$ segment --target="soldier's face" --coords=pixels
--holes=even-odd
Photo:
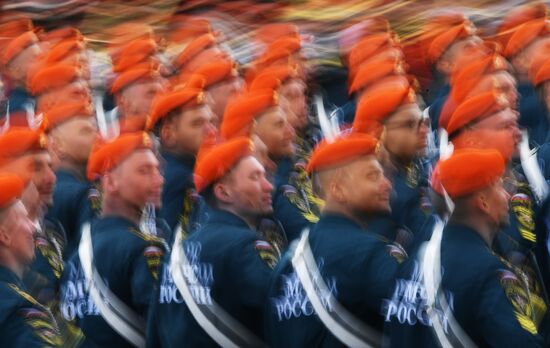
[[[215,125],[218,126],[220,125],[223,118],[223,114],[227,105],[228,101],[238,93],[242,89],[243,85],[243,81],[240,77],[236,77],[221,82],[214,85],[208,88],[207,93],[207,100],[211,100],[209,104],[213,113],[215,114]]]
[[[0,233],[0,241],[5,247],[9,249],[14,257],[20,265],[26,265],[31,263],[34,258],[34,235],[35,229],[29,217],[26,209],[21,201],[17,201],[0,214],[1,218]]]
[[[179,153],[196,155],[198,151],[205,135],[212,131],[214,127],[213,123],[213,114],[207,105],[203,105],[190,109],[184,110],[174,121],[176,126],[171,128],[174,133],[174,138],[176,139],[177,147]]]
[[[237,213],[241,216],[253,218],[273,212],[271,195],[273,187],[267,179],[265,170],[258,160],[252,156],[248,156],[240,161],[224,180],[217,185],[223,185],[222,189],[217,196],[227,200]]]
[[[151,150],[144,149],[136,151],[121,163],[111,174],[112,178],[110,189],[112,193],[116,194],[126,202],[140,209],[142,209],[147,203],[151,203],[156,206],[160,206],[162,188],[164,180],[160,173],[160,165],[158,160]]]
[[[448,76],[456,69],[469,62],[474,61],[484,56],[488,49],[483,45],[483,41],[477,36],[471,36],[460,40],[458,40],[451,44],[436,64],[437,69],[446,76]]]
[[[505,130],[511,133],[511,135],[514,141],[514,147],[517,147],[521,139],[521,133],[518,126],[519,113],[511,108],[506,108],[477,122],[471,126],[471,129],[478,130],[498,130],[500,131]]]
[[[427,147],[427,141],[428,125],[421,112],[417,104],[408,104],[399,108],[393,115],[389,117],[385,123],[386,135],[383,141],[385,149],[393,156],[405,162],[408,162],[418,155],[423,153]]]
[[[288,121],[286,116],[282,109],[278,106],[263,113],[257,120],[255,132],[265,144],[267,146],[269,155],[274,160],[293,155],[294,153],[294,149],[295,131]]]
[[[471,91],[467,96],[472,96],[480,94],[484,91],[493,90],[498,94],[503,94],[506,98],[510,104],[512,108],[516,108],[518,104],[517,82],[513,76],[509,73],[505,71],[502,71],[497,73],[486,75]]]
[[[374,156],[366,156],[351,163],[342,169],[342,177],[339,179],[342,185],[343,201],[355,214],[374,213],[383,213],[391,211],[390,203],[391,183],[384,175],[382,167],[378,161]]]
[[[87,102],[91,101],[90,87],[88,81],[81,79],[77,80],[56,89],[42,93],[36,97],[37,106],[37,110],[47,110],[61,101],[59,100],[83,100]]]
[[[307,124],[306,98],[305,94],[306,88],[305,84],[301,81],[297,79],[292,79],[281,86],[280,93],[288,102],[290,113],[288,113],[288,120],[295,130],[304,128]]]
[[[509,226],[509,204],[510,196],[504,187],[502,179],[499,179],[496,183],[490,186],[484,191],[484,195],[486,202],[487,207],[486,209],[486,213],[496,227],[500,229]]]
[[[10,71],[10,76],[15,79],[22,82],[26,81],[26,75],[28,70],[30,66],[36,62],[39,57],[41,53],[40,46],[36,44],[32,44],[26,48],[19,54],[8,64],[8,68]]]
[[[33,170],[32,181],[36,187],[40,196],[40,200],[43,205],[49,205],[53,204],[53,193],[56,181],[56,177],[53,171],[52,164],[52,160],[50,154],[47,152],[43,151],[33,155]]]
[[[550,36],[546,36],[544,37],[540,37],[534,40],[526,47],[513,57],[510,60],[515,70],[518,75],[518,79],[522,77],[521,75],[527,75],[531,66],[533,62],[534,57],[541,52],[548,52],[550,49]]]
[[[122,116],[143,116],[148,114],[153,100],[156,96],[164,90],[164,86],[161,80],[155,79],[145,80],[141,82],[133,84],[127,87],[121,92],[121,96],[117,100],[117,104],[121,110]]]
[[[98,133],[96,124],[94,119],[90,117],[76,117],[61,124],[52,131],[51,136],[51,146],[52,150],[58,158],[62,160],[66,159],[71,160],[79,164],[86,164],[94,141]]]

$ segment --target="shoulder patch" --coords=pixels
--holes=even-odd
[[[254,246],[260,257],[270,268],[274,268],[277,263],[279,258],[277,253],[275,249],[269,242],[261,240],[257,240],[254,242]]]
[[[408,254],[407,253],[403,247],[397,243],[386,244],[386,249],[389,255],[396,259],[398,263],[402,263],[404,261],[408,258]]]
[[[45,343],[52,346],[62,346],[62,342],[59,331],[54,318],[47,308],[38,303],[32,296],[23,291],[13,284],[9,284],[10,288],[20,296],[30,303],[32,306],[19,309],[17,314],[21,316],[25,322],[39,339]]]
[[[531,303],[527,292],[526,292],[522,283],[518,276],[514,272],[505,269],[501,269],[497,271],[501,286],[503,287],[506,296],[514,308],[514,313],[517,321],[523,329],[534,335],[538,333],[537,325],[535,323],[533,316],[534,315]]]
[[[143,254],[145,258],[149,271],[152,275],[153,279],[158,280],[158,275],[161,262],[162,258],[164,254],[164,250],[162,247],[155,245],[148,245],[144,250]]]

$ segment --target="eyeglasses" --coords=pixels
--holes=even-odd
[[[430,119],[426,117],[422,117],[424,118],[416,119],[412,119],[400,122],[388,123],[384,124],[387,130],[398,129],[407,129],[411,131],[415,131],[418,132],[422,126],[428,128],[430,124]]]

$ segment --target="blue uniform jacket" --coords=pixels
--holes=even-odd
[[[50,312],[25,291],[25,287],[17,276],[10,270],[0,265],[0,334],[2,347],[57,347],[62,345],[57,326]]]
[[[274,216],[276,220],[280,221],[283,226],[289,242],[299,237],[304,228],[310,227],[318,221],[320,213],[320,206],[316,203],[316,199],[311,192],[311,183],[309,178],[303,169],[297,167],[296,163],[290,158],[285,158],[278,163],[273,195],[273,202]]]
[[[81,227],[85,222],[89,222],[96,214],[92,206],[92,201],[94,198],[94,190],[88,182],[77,178],[72,172],[61,169],[56,172],[57,179],[53,196],[54,204],[49,210],[47,215],[52,219],[60,222],[66,234],[67,240],[67,245],[63,253],[64,258],[68,258],[77,248],[80,240]]]
[[[111,291],[137,314],[145,319],[158,277],[158,268],[165,251],[164,242],[159,238],[142,233],[136,225],[125,218],[114,216],[109,216],[96,220],[92,225],[92,239],[94,262],[97,271]],[[112,329],[99,313],[87,291],[77,252],[67,266],[61,296],[62,310],[68,319],[76,319],[78,325],[83,331],[85,338],[82,347],[132,347],[127,341]]]
[[[539,314],[537,308],[526,290],[525,280],[520,271],[495,254],[476,231],[463,225],[453,224],[445,227],[441,244],[442,289],[449,306],[445,308],[438,307],[435,311],[442,321],[444,330],[448,332],[449,318],[451,311],[457,322],[474,343],[480,347],[543,347],[543,340],[538,331]],[[431,329],[432,324],[427,315],[426,296],[422,281],[422,274],[416,260],[412,260],[404,267],[397,280],[392,296],[385,301],[384,311],[387,322],[390,323],[391,347],[438,347]]]
[[[162,195],[162,206],[160,212],[160,218],[165,220],[173,232],[178,223],[182,222],[184,230],[189,233],[196,229],[200,220],[197,214],[205,214],[207,209],[198,209],[200,200],[195,193],[193,177],[193,171],[195,163],[195,158],[190,156],[183,157],[179,157],[163,151],[162,156],[165,161],[164,174],[164,183]]]
[[[35,239],[35,258],[26,272],[23,277],[23,282],[33,297],[43,304],[49,306],[54,305],[58,302],[60,279],[64,266],[63,253],[66,243],[66,239],[64,231],[62,227],[58,222],[45,219],[41,226],[42,232],[36,234]]]
[[[184,249],[187,257],[201,285],[194,295],[196,301],[205,305],[214,301],[234,318],[258,336],[262,334],[261,312],[267,296],[269,278],[272,271],[262,254],[270,252],[268,243],[259,239],[254,231],[241,219],[235,215],[226,211],[212,209],[209,221],[185,240]],[[148,321],[147,340],[147,347],[216,347],[215,343],[201,328],[190,313],[174,283],[166,265],[164,265],[156,298],[153,303]]]
[[[386,297],[393,286],[395,273],[399,264],[406,256],[403,250],[345,217],[339,215],[325,214],[310,232],[310,244],[321,273],[331,293],[343,306],[360,320],[373,328],[381,331],[383,319],[380,313],[382,299]],[[285,255],[278,265],[273,275],[265,312],[265,327],[269,345],[273,347],[335,347],[343,345],[324,326],[315,313],[290,263],[290,255]]]
[[[520,83],[518,86],[518,92],[520,96],[519,103],[519,113],[520,111],[519,125],[527,128],[529,134],[529,138],[531,142],[537,145],[543,144],[547,138],[550,127],[547,115],[547,110],[543,103],[540,99],[536,89],[529,83]]]

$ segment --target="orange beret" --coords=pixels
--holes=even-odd
[[[40,69],[34,74],[28,76],[28,87],[33,95],[37,95],[45,92],[49,90],[58,88],[68,84],[82,76],[80,67],[74,64],[59,63],[54,65],[44,67]]]
[[[221,136],[225,139],[230,139],[240,135],[242,131],[247,129],[252,123],[255,118],[265,111],[274,106],[278,105],[278,97],[277,93],[271,90],[263,90],[259,91],[253,91],[240,96],[235,99],[230,101],[227,106],[225,111],[220,129]]]
[[[73,100],[58,104],[54,106],[50,109],[44,113],[43,122],[44,122],[43,127],[46,132],[52,131],[51,130],[64,122],[69,120],[75,117],[90,117],[94,116],[93,108],[88,102],[84,100],[78,101],[71,101]]]
[[[361,89],[371,85],[383,78],[392,75],[402,75],[406,73],[404,63],[400,58],[392,57],[389,59],[377,59],[366,62],[360,66],[349,88],[348,93],[351,94]]]
[[[399,47],[394,38],[390,33],[380,33],[378,34],[374,34],[367,37],[358,42],[351,50],[348,59],[348,65],[350,69],[354,69],[367,60],[373,56],[381,52],[385,48]]]
[[[288,50],[280,50],[278,51],[267,51],[260,59],[256,61],[251,65],[251,69],[249,69],[252,74],[248,75],[249,72],[247,70],[247,81],[251,82],[253,79],[259,72],[268,67],[278,65],[290,65],[299,63],[299,61],[292,56],[292,52]]]
[[[474,35],[475,31],[475,27],[468,21],[464,21],[464,22],[458,25],[449,28],[433,38],[430,43],[428,47],[427,56],[428,61],[433,64],[438,60],[441,56],[454,42],[468,37]]]
[[[194,181],[197,192],[200,192],[221,178],[244,157],[252,155],[254,149],[252,141],[247,137],[238,137],[215,146],[198,157],[194,170]]]
[[[83,41],[75,40],[65,40],[58,43],[49,50],[43,59],[41,59],[44,63],[49,64],[55,63],[63,60],[72,54],[79,53],[83,51],[85,47]]]
[[[463,127],[475,121],[478,121],[510,106],[508,101],[504,95],[500,94],[497,95],[493,90],[489,92],[485,92],[467,99],[458,106],[450,118],[446,129],[449,135],[451,135],[459,130]]]
[[[295,24],[289,23],[272,23],[261,26],[256,32],[256,39],[263,42],[268,45],[274,41],[280,38],[285,37],[292,37],[296,38],[299,37],[299,28]]]
[[[6,173],[0,173],[0,209],[6,208],[11,205],[13,201],[17,199],[21,196],[25,186],[23,180],[18,176],[14,174]]]
[[[501,154],[495,149],[458,149],[450,157],[444,160],[440,160],[435,167],[432,175],[431,184],[436,192],[442,193],[442,187],[451,198],[459,198],[483,189],[498,180],[504,174],[505,168],[505,161]]]
[[[362,39],[371,35],[379,33],[386,33],[392,31],[388,20],[381,15],[365,19],[359,19],[358,23],[353,23],[339,33],[338,44],[340,48],[342,56],[346,58],[353,46]]]
[[[511,160],[513,154],[517,144],[516,145],[517,140],[514,134],[515,132],[509,129],[469,129],[463,132],[462,132],[452,139],[452,143],[455,150],[464,148],[487,149],[495,149],[499,151],[504,159],[507,161]]]
[[[503,19],[497,30],[497,39],[504,48],[514,31],[514,30],[521,25],[532,20],[539,19],[547,17],[547,8],[545,4],[541,2],[538,2],[516,7],[509,12]]]
[[[151,55],[156,53],[158,47],[156,41],[151,38],[145,37],[147,38],[139,38],[132,41],[122,46],[117,47],[111,50],[110,54],[114,64],[116,64],[122,57],[127,56],[138,54],[142,54]]]
[[[391,116],[400,106],[416,102],[416,95],[408,80],[405,76],[392,76],[385,79],[381,82],[371,87],[361,98],[358,103],[355,117],[352,128],[353,132],[366,133],[379,130],[379,127],[387,117]]]
[[[174,66],[181,69],[183,67],[191,60],[201,52],[206,49],[216,45],[216,39],[214,35],[210,34],[205,34],[196,38],[187,45],[183,50],[177,57],[174,62]]]
[[[1,58],[1,63],[5,65],[7,64],[23,51],[26,48],[33,44],[38,43],[38,39],[36,35],[33,31],[28,31],[18,36],[10,41],[4,49]]]
[[[0,23],[0,32],[2,37],[13,38],[18,36],[26,32],[35,30],[31,19],[27,18],[18,18],[16,19],[11,19],[8,21]]]
[[[31,152],[47,150],[48,143],[46,137],[43,132],[32,130],[26,127],[11,127],[8,131],[0,136],[0,164],[4,164],[8,161]]]
[[[84,38],[81,32],[77,28],[71,27],[65,27],[46,32],[43,32],[40,36],[41,40],[49,42],[54,43],[67,40],[71,40],[83,42]]]
[[[235,62],[228,58],[221,58],[213,62],[206,63],[198,68],[193,72],[194,78],[192,78],[186,73],[180,75],[180,83],[182,83],[186,86],[197,88],[203,88],[205,89],[227,79],[238,77],[238,73]]]
[[[138,81],[146,79],[155,79],[160,77],[158,71],[154,70],[147,66],[146,67],[142,67],[128,70],[123,72],[116,77],[111,86],[111,94],[115,94],[119,92],[126,87]]]
[[[515,55],[530,44],[538,37],[550,33],[550,27],[545,17],[540,19],[536,19],[525,23],[516,28],[513,33],[504,47],[504,51],[503,53],[505,57],[509,58]]]
[[[151,112],[147,120],[146,129],[149,130],[153,129],[157,123],[175,109],[182,107],[188,108],[204,104],[204,94],[202,89],[192,88],[183,88],[185,89],[175,91],[161,95],[154,99],[151,108]]]
[[[155,39],[154,32],[153,28],[149,25],[141,22],[124,22],[124,23],[108,29],[106,34],[109,38],[111,48],[126,45],[127,43],[137,39],[146,38]]]
[[[263,69],[259,74],[255,76],[254,80],[250,83],[249,91],[269,89],[273,90],[277,90],[285,81],[289,79],[298,77],[298,71],[296,66],[282,65],[278,66],[275,66]]]
[[[445,102],[440,113],[439,126],[446,129],[449,121],[456,108],[463,102],[470,93],[486,76],[502,71],[508,71],[508,63],[503,57],[497,54],[493,54],[477,61],[472,62],[454,73],[451,79],[452,88],[449,96]],[[481,91],[478,93],[489,92],[487,91]],[[490,88],[498,87],[495,85]]]
[[[534,75],[533,83],[536,87],[537,86],[549,80],[550,80],[550,57],[548,57],[548,59],[538,70],[535,76]]]
[[[157,50],[157,43],[153,40],[149,38],[144,38],[135,40],[124,46],[112,54],[113,70],[115,72],[121,72],[127,70],[135,65],[146,61],[153,58]]]
[[[87,178],[92,181],[97,179],[116,167],[134,152],[143,149],[152,149],[152,140],[146,132],[124,133],[112,141],[106,142],[98,138],[93,147],[90,155],[87,167]]]
[[[378,143],[378,139],[370,135],[353,133],[339,138],[332,142],[322,141],[316,147],[312,153],[306,168],[307,172],[317,172],[352,161],[357,158],[363,156],[375,154]]]
[[[299,37],[283,37],[278,39],[273,42],[268,46],[266,51],[273,51],[286,50],[292,53],[294,53],[300,50],[301,48],[301,42]]]
[[[193,38],[201,35],[206,34],[212,33],[212,29],[208,20],[204,18],[194,17],[186,15],[179,15],[174,17],[170,26],[170,29],[168,33],[168,40],[178,43],[183,41],[189,38]]]

